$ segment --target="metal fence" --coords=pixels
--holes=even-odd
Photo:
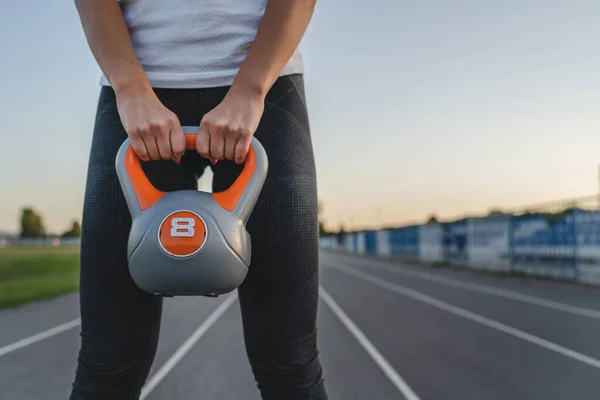
[[[350,252],[445,263],[477,269],[515,273],[600,285],[600,203],[597,195],[588,197],[559,201],[511,210],[496,211],[484,216],[472,216],[453,221],[375,230],[349,232],[342,235],[331,235],[320,237],[321,248],[340,248]]]

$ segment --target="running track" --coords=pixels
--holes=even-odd
[[[559,283],[480,275],[464,271],[437,269],[323,251],[321,258],[321,301],[319,313],[319,341],[327,386],[332,400],[366,399],[451,400],[572,400],[598,399],[600,376],[600,290]],[[232,295],[216,299],[198,298],[166,299],[162,334],[157,356],[142,398],[151,400],[168,399],[260,399],[244,353],[237,298]],[[50,301],[0,312],[0,400],[66,399],[73,373],[78,347],[78,305],[76,296],[72,295]]]

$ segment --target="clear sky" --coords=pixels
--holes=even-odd
[[[321,0],[301,47],[305,57],[307,94],[318,169],[319,190],[328,226],[371,226],[381,221],[389,224],[422,221],[433,211],[442,217],[484,212],[493,207],[508,207],[597,193],[600,154],[600,1],[506,0],[433,0],[421,2],[383,0],[334,2]],[[49,231],[65,231],[73,219],[80,219],[100,72],[87,47],[73,1],[30,0],[3,4],[0,14],[0,76],[4,77],[0,92],[0,230],[17,231],[20,207],[31,204],[40,212]]]

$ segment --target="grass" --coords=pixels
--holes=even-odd
[[[67,248],[0,248],[0,309],[24,304],[54,297],[77,290],[79,283],[79,247],[71,247]]]

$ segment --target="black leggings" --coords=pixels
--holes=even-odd
[[[248,275],[238,291],[242,313],[243,333],[249,361],[263,399],[292,400],[327,400],[316,343],[316,321],[318,298],[318,232],[315,166],[301,74],[278,78],[266,99],[264,114],[255,136],[261,141],[269,158],[269,171],[262,191],[247,225],[252,241],[252,257]],[[126,254],[127,241],[131,220],[115,171],[115,157],[120,146],[127,136],[121,123],[113,90],[104,86],[100,95],[89,163],[82,224],[80,295],[82,343],[70,399],[137,399],[155,356],[161,320],[162,298],[145,293],[134,284],[128,272]],[[228,91],[228,87],[204,89],[155,89],[156,93],[165,106],[176,114],[183,125],[198,126],[203,115],[218,105]],[[144,163],[144,170],[153,184],[163,191],[197,188],[197,180],[209,163],[193,151],[188,151],[180,164],[163,160]],[[223,191],[234,181],[241,169],[234,162],[222,161],[214,165],[213,192]]]

